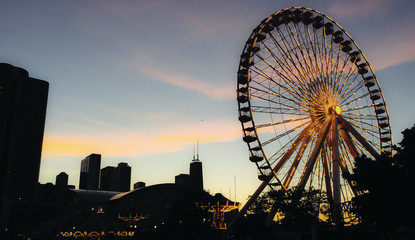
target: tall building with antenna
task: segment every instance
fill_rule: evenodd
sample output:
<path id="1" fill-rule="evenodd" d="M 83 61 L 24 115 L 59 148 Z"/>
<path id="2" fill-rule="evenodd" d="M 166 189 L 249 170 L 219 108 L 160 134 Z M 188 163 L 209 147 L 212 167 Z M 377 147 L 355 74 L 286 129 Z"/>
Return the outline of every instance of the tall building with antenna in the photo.
<path id="1" fill-rule="evenodd" d="M 195 155 L 193 155 L 193 159 L 191 163 L 190 164 L 190 173 L 189 171 L 190 179 L 190 185 L 196 189 L 201 190 L 203 190 L 203 180 L 202 163 L 199 159 L 199 145 L 197 142 L 197 154 L 195 158 Z"/>

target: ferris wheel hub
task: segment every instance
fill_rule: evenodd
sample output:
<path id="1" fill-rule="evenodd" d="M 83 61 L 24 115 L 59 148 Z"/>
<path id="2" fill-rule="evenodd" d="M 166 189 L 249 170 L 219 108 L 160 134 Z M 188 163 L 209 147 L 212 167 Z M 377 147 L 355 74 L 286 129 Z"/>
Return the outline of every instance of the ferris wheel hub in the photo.
<path id="1" fill-rule="evenodd" d="M 338 115 L 340 115 L 342 112 L 341 107 L 338 105 L 337 104 L 334 108 L 335 113 Z"/>

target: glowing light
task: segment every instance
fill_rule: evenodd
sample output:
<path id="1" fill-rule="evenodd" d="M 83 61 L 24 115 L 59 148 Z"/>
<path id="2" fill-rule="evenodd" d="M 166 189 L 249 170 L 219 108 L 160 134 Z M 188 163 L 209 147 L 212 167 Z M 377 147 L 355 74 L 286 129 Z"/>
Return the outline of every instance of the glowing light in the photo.
<path id="1" fill-rule="evenodd" d="M 335 108 L 335 113 L 338 115 L 340 115 L 342 111 L 340 107 L 341 106 L 336 105 Z"/>

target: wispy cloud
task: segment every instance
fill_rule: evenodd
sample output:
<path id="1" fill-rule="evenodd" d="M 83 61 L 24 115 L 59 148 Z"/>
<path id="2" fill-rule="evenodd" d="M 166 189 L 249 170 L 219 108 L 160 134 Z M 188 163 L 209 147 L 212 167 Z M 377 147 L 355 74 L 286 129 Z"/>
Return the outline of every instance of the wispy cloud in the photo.
<path id="1" fill-rule="evenodd" d="M 169 73 L 149 68 L 144 68 L 146 69 L 141 69 L 142 72 L 150 76 L 154 79 L 163 82 L 176 86 L 194 90 L 212 98 L 217 99 L 233 99 L 235 96 L 235 91 L 234 87 L 229 85 L 225 86 L 218 86 L 195 79 L 184 75 L 180 75 L 172 73 Z"/>
<path id="2" fill-rule="evenodd" d="M 336 3 L 329 8 L 328 13 L 333 16 L 336 16 L 336 20 L 338 18 L 344 19 L 347 18 L 351 18 L 360 19 L 370 17 L 379 16 L 386 12 L 395 2 L 391 0 L 350 0 L 348 1 L 343 1 Z"/>

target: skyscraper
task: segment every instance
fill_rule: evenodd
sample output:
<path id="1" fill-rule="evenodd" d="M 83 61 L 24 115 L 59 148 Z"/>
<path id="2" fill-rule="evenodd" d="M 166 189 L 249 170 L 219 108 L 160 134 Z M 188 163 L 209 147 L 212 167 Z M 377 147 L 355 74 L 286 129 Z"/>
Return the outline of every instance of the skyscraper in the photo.
<path id="1" fill-rule="evenodd" d="M 35 200 L 38 181 L 45 122 L 49 83 L 42 80 L 31 78 L 26 70 L 4 63 L 0 63 L 0 225 L 5 226 L 11 205 L 15 203 L 32 202 Z"/>
<path id="2" fill-rule="evenodd" d="M 126 163 L 119 163 L 117 167 L 116 166 L 117 179 L 118 187 L 118 191 L 123 192 L 125 192 L 130 191 L 131 185 L 131 167 Z"/>
<path id="3" fill-rule="evenodd" d="M 79 185 L 79 189 L 96 190 L 98 190 L 99 184 L 100 171 L 101 159 L 101 155 L 99 154 L 91 154 L 81 161 L 80 181 Z"/>
<path id="4" fill-rule="evenodd" d="M 199 190 L 203 190 L 203 178 L 202 167 L 202 163 L 197 157 L 195 160 L 194 158 L 190 164 L 190 176 L 189 178 L 190 182 L 190 186 L 194 187 L 194 188 Z"/>

